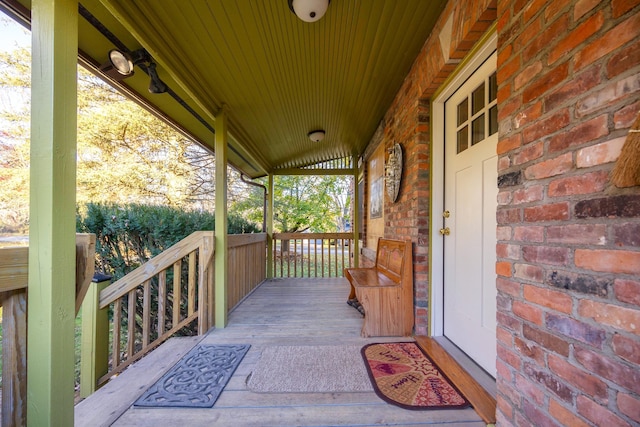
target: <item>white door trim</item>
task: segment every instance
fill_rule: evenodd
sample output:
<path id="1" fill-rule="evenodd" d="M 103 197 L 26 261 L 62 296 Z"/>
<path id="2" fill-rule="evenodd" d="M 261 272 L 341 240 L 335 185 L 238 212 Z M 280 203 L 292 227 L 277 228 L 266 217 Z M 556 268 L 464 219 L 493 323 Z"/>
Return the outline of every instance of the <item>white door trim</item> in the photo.
<path id="1" fill-rule="evenodd" d="M 430 318 L 430 330 L 432 336 L 442 336 L 444 332 L 444 277 L 443 273 L 444 259 L 444 238 L 438 231 L 445 226 L 442 215 L 444 208 L 444 131 L 445 115 L 444 110 L 445 102 L 497 48 L 497 32 L 494 32 L 469 61 L 456 71 L 453 77 L 442 91 L 432 102 L 432 163 L 431 167 L 432 173 L 431 246 L 431 280 L 430 305 L 431 309 Z"/>

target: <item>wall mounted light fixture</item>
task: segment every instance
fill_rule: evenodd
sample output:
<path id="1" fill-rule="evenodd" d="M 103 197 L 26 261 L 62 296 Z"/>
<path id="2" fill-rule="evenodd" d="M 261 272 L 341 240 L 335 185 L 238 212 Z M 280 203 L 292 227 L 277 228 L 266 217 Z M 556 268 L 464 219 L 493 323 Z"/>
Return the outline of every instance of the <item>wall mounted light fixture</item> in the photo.
<path id="1" fill-rule="evenodd" d="M 167 86 L 159 77 L 156 70 L 156 65 L 149 53 L 143 48 L 130 53 L 121 51 L 116 49 L 111 50 L 108 55 L 108 61 L 100 67 L 101 71 L 114 80 L 119 81 L 131 77 L 134 73 L 134 66 L 138 66 L 146 73 L 150 76 L 149 93 L 163 93 L 167 91 Z"/>
<path id="2" fill-rule="evenodd" d="M 134 74 L 134 65 L 130 55 L 113 48 L 108 54 L 108 61 L 99 68 L 112 79 L 119 81 L 129 77 Z"/>
<path id="3" fill-rule="evenodd" d="M 288 4 L 291 11 L 295 14 L 302 20 L 306 22 L 313 22 L 317 21 L 323 17 L 327 10 L 330 0 L 288 0 Z"/>

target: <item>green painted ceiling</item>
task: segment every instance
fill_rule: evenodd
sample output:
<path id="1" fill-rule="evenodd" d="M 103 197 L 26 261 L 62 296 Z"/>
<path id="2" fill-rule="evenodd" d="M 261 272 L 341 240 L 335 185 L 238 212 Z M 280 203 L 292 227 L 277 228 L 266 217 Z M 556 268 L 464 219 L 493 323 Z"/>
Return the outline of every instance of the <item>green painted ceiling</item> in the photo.
<path id="1" fill-rule="evenodd" d="M 130 50 L 145 47 L 158 64 L 158 74 L 193 112 L 187 110 L 168 94 L 151 95 L 147 91 L 149 78 L 138 69 L 134 77 L 124 80 L 125 89 L 136 95 L 193 137 L 205 144 L 213 145 L 212 128 L 221 108 L 225 104 L 229 120 L 230 145 L 229 162 L 250 176 L 257 177 L 280 169 L 298 167 L 362 153 L 396 94 L 446 2 L 442 0 L 332 0 L 325 16 L 315 23 L 305 23 L 291 13 L 285 0 L 84 0 L 81 5 Z M 97 65 L 103 63 L 114 44 L 81 16 L 79 23 L 79 47 L 87 63 Z M 313 143 L 306 136 L 313 129 L 325 129 L 326 137 L 321 143 Z M 0 0 L 12 4 L 16 0 Z"/>

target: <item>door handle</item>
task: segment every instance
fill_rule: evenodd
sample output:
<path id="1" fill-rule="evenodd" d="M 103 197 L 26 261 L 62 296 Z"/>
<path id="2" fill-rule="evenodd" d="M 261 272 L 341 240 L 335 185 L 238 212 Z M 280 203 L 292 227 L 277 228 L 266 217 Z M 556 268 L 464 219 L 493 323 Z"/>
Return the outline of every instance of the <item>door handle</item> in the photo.
<path id="1" fill-rule="evenodd" d="M 446 236 L 450 235 L 450 228 L 448 227 L 447 227 L 440 229 L 439 232 L 441 235 Z"/>

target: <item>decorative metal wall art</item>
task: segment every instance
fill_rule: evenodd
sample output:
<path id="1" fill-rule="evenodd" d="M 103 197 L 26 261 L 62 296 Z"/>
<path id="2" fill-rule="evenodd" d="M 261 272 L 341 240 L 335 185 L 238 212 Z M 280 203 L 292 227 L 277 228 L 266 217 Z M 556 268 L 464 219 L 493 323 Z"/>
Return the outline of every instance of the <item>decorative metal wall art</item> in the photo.
<path id="1" fill-rule="evenodd" d="M 399 191 L 403 165 L 402 150 L 400 144 L 394 142 L 394 145 L 388 150 L 389 154 L 385 168 L 385 182 L 387 193 L 392 202 L 395 202 L 398 196 Z"/>

